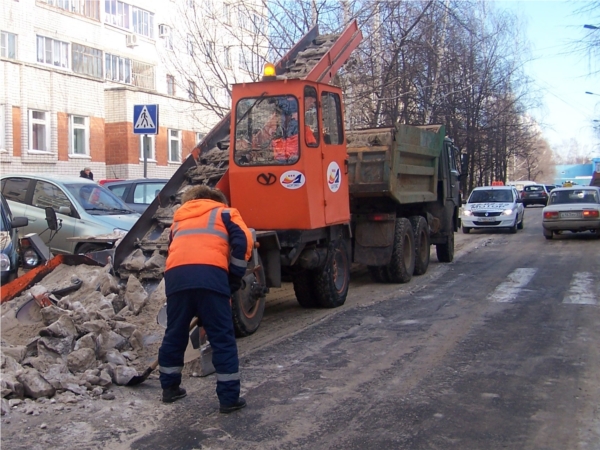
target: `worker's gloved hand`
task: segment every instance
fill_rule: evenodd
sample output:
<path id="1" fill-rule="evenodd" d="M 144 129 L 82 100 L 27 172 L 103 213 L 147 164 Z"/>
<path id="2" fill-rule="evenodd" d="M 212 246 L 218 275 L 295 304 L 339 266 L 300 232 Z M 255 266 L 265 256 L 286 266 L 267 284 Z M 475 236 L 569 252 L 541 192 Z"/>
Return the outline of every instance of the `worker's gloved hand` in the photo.
<path id="1" fill-rule="evenodd" d="M 233 294 L 241 288 L 242 282 L 242 277 L 241 277 L 231 274 L 228 275 L 229 281 L 229 285 L 231 293 L 232 294 Z"/>

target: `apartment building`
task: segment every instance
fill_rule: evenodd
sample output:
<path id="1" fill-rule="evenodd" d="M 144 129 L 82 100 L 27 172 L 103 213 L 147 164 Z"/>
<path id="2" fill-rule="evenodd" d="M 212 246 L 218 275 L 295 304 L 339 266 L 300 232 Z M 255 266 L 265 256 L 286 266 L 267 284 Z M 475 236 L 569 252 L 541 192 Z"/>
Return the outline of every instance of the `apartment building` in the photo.
<path id="1" fill-rule="evenodd" d="M 184 20 L 179 16 L 190 11 L 218 18 L 235 6 L 219 0 L 49 0 L 2 0 L 0 15 L 0 80 L 0 172 L 5 173 L 39 173 L 77 176 L 83 167 L 90 167 L 97 178 L 135 178 L 143 176 L 145 151 L 148 177 L 170 177 L 202 137 L 220 118 L 199 101 L 196 89 L 208 88 L 213 99 L 227 109 L 228 99 L 226 88 L 206 86 L 177 69 L 185 66 L 185 59 L 195 58 L 193 48 L 174 33 L 174 28 L 187 37 L 194 36 L 194 30 L 183 32 L 180 25 Z M 137 104 L 159 104 L 159 131 L 157 135 L 138 135 L 133 133 L 133 107 Z M 250 80 L 250 73 L 231 63 L 231 53 L 235 46 L 222 40 L 212 44 L 210 61 L 222 60 L 234 81 Z M 257 31 L 238 26 L 237 20 L 226 19 L 239 35 Z M 239 62 L 245 58 L 240 47 Z"/>

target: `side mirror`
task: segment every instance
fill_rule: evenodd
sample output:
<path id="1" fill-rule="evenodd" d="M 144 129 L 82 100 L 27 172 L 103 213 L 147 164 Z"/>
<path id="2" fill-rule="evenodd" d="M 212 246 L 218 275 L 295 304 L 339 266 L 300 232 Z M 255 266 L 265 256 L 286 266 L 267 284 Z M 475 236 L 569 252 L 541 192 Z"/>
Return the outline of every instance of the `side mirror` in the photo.
<path id="1" fill-rule="evenodd" d="M 217 147 L 221 150 L 225 150 L 229 149 L 230 142 L 228 141 L 218 141 L 217 143 Z"/>
<path id="2" fill-rule="evenodd" d="M 46 207 L 45 209 L 46 221 L 48 225 L 48 227 L 51 231 L 55 231 L 58 230 L 58 221 L 56 215 L 56 213 L 52 207 Z"/>
<path id="3" fill-rule="evenodd" d="M 28 225 L 28 218 L 26 217 L 13 217 L 12 221 L 11 222 L 11 227 L 14 228 L 18 228 L 23 227 Z"/>
<path id="4" fill-rule="evenodd" d="M 58 213 L 62 214 L 69 215 L 72 213 L 71 208 L 67 206 L 60 206 L 58 209 Z"/>

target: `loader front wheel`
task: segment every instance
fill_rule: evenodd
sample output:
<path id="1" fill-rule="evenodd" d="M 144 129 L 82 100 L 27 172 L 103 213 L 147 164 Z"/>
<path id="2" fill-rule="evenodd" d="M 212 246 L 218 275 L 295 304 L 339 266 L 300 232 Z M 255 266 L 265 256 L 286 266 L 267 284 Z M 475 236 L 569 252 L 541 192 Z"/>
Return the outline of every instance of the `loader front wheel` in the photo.
<path id="1" fill-rule="evenodd" d="M 396 219 L 394 246 L 390 263 L 387 266 L 387 274 L 391 283 L 406 283 L 410 281 L 415 269 L 415 238 L 412 226 L 409 220 L 405 218 Z"/>
<path id="2" fill-rule="evenodd" d="M 350 260 L 345 242 L 341 240 L 332 241 L 329 245 L 327 261 L 324 267 L 315 275 L 314 280 L 315 291 L 318 305 L 324 308 L 333 308 L 338 307 L 344 304 L 347 296 L 350 276 Z"/>
<path id="3" fill-rule="evenodd" d="M 262 320 L 265 308 L 266 280 L 264 269 L 259 256 L 258 262 L 253 268 L 249 268 L 243 278 L 242 288 L 232 295 L 232 315 L 236 337 L 244 337 L 253 334 L 258 328 Z"/>
<path id="4" fill-rule="evenodd" d="M 421 275 L 426 273 L 430 260 L 430 242 L 427 222 L 423 216 L 413 216 L 409 218 L 412 226 L 415 239 L 415 260 L 414 275 Z"/>

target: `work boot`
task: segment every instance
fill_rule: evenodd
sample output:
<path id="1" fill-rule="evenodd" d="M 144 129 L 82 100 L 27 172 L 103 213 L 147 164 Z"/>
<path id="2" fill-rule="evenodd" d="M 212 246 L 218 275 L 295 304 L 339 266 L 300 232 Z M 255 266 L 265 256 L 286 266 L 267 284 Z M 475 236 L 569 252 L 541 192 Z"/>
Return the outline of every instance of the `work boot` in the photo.
<path id="1" fill-rule="evenodd" d="M 243 408 L 246 406 L 246 402 L 244 398 L 240 397 L 239 397 L 238 401 L 231 405 L 220 405 L 220 413 L 224 413 L 227 414 L 232 412 Z"/>
<path id="2" fill-rule="evenodd" d="M 178 386 L 171 386 L 163 390 L 162 401 L 165 403 L 171 403 L 186 396 L 186 390 Z"/>

